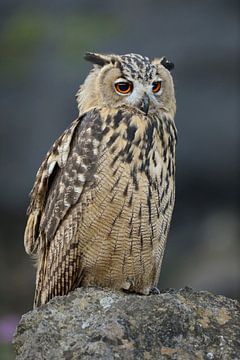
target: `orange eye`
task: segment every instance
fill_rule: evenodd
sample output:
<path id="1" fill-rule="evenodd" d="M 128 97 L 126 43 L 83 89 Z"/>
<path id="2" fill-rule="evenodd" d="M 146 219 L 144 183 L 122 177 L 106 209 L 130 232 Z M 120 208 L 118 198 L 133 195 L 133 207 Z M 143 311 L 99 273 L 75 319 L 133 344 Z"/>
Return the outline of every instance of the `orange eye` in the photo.
<path id="1" fill-rule="evenodd" d="M 127 94 L 131 92 L 133 88 L 133 86 L 131 82 L 119 82 L 115 84 L 115 88 L 117 92 L 123 94 Z"/>
<path id="2" fill-rule="evenodd" d="M 153 93 L 156 93 L 160 91 L 161 87 L 161 81 L 155 81 L 157 82 L 153 82 L 152 85 L 152 89 Z"/>

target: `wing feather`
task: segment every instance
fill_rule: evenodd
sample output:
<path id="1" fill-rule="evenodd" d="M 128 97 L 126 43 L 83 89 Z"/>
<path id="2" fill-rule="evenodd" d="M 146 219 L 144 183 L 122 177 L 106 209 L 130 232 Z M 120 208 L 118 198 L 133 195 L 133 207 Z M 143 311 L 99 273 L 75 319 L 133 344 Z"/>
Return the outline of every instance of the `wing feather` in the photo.
<path id="1" fill-rule="evenodd" d="M 93 142 L 93 136 L 99 139 L 101 135 L 101 118 L 98 110 L 93 109 L 74 121 L 70 127 L 58 138 L 48 153 L 37 173 L 35 183 L 31 193 L 31 199 L 28 211 L 29 216 L 25 231 L 24 239 L 25 249 L 28 254 L 36 254 L 47 243 L 52 240 L 61 222 L 64 218 L 71 207 L 77 202 L 80 197 L 84 187 L 94 173 L 94 164 L 96 164 L 98 141 Z"/>
<path id="2" fill-rule="evenodd" d="M 50 244 L 42 249 L 39 255 L 39 265 L 37 270 L 36 287 L 34 302 L 34 307 L 40 306 L 50 300 L 53 296 L 64 295 L 66 294 L 77 286 L 81 280 L 82 272 L 78 241 L 76 236 L 77 228 L 77 222 L 75 217 L 69 214 L 61 224 Z"/>

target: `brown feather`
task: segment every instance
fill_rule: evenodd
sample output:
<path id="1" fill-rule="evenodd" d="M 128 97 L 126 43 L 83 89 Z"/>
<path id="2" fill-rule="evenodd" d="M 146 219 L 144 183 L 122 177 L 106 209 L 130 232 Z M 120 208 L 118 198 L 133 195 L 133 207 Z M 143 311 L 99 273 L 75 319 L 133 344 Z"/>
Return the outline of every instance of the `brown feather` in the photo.
<path id="1" fill-rule="evenodd" d="M 39 169 L 31 195 L 31 200 L 28 212 L 29 216 L 25 232 L 25 246 L 27 253 L 37 256 L 37 271 L 35 301 L 35 307 L 44 304 L 56 295 L 64 295 L 78 286 L 100 286 L 126 290 L 147 294 L 158 280 L 175 200 L 175 158 L 176 130 L 173 119 L 176 107 L 172 79 L 168 70 L 157 60 L 151 65 L 148 59 L 131 54 L 124 57 L 118 56 L 118 64 L 122 59 L 121 67 L 113 62 L 97 67 L 90 74 L 78 94 L 79 109 L 85 113 L 72 124 L 54 144 Z M 139 110 L 138 106 L 131 103 L 124 103 L 124 98 L 113 93 L 113 86 L 115 79 L 123 76 L 127 77 L 133 75 L 132 81 L 146 81 L 147 76 L 151 76 L 150 83 L 155 75 L 164 79 L 164 89 L 159 102 L 155 99 L 148 115 Z M 116 99 L 115 106 L 109 105 Z"/>

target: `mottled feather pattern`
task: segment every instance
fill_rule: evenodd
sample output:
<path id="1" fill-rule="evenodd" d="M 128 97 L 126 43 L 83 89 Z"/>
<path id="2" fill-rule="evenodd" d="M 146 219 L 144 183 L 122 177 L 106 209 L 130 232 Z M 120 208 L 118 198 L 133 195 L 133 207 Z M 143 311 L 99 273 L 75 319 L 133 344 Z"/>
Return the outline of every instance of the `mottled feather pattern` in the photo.
<path id="1" fill-rule="evenodd" d="M 48 192 L 48 185 L 49 179 L 53 171 L 56 166 L 63 167 L 66 163 L 70 147 L 70 143 L 76 127 L 80 120 L 76 119 L 72 124 L 70 128 L 64 131 L 64 132 L 60 138 L 56 140 L 52 147 L 47 154 L 45 159 L 42 164 L 37 173 L 35 183 L 30 195 L 31 199 L 29 207 L 27 212 L 29 217 L 25 231 L 24 239 L 25 249 L 28 254 L 32 254 L 36 253 L 39 246 L 38 239 L 39 241 L 39 225 Z"/>
<path id="2" fill-rule="evenodd" d="M 64 167 L 58 169 L 50 190 L 49 191 L 44 211 L 44 215 L 40 224 L 40 227 L 44 232 L 48 243 L 54 236 L 59 224 L 72 206 L 78 201 L 84 188 L 91 182 L 95 174 L 97 157 L 101 136 L 101 125 L 99 115 L 97 111 L 93 111 L 84 115 L 76 128 L 74 139 L 72 139 L 71 148 L 70 152 L 68 156 L 68 161 Z"/>
<path id="3" fill-rule="evenodd" d="M 127 78 L 130 74 L 134 78 L 143 80 L 146 79 L 153 79 L 157 72 L 155 67 L 153 67 L 148 57 L 145 57 L 138 54 L 129 54 L 121 56 L 121 61 L 123 72 L 123 73 Z"/>
<path id="4" fill-rule="evenodd" d="M 28 212 L 29 217 L 25 233 L 25 246 L 27 253 L 37 256 L 37 273 L 35 299 L 35 307 L 45 303 L 54 296 L 66 294 L 77 286 L 101 286 L 147 294 L 157 285 L 175 199 L 175 148 L 177 137 L 173 116 L 176 108 L 172 81 L 168 71 L 161 64 L 161 60 L 151 63 L 148 58 L 133 54 L 119 56 L 91 54 L 87 57 L 97 64 L 78 93 L 78 103 L 81 114 L 54 144 L 48 153 L 37 174 L 35 184 L 31 193 L 31 201 Z M 114 79 L 124 76 L 137 84 L 136 104 L 124 102 L 126 98 L 113 96 L 110 101 Z M 154 97 L 148 115 L 138 108 L 140 103 L 138 96 L 144 96 L 145 87 L 151 92 L 151 82 L 157 77 L 163 79 L 165 90 L 159 99 Z M 91 85 L 95 81 L 94 76 L 104 84 L 104 88 Z M 99 94 L 110 84 L 104 96 Z M 115 107 L 107 103 L 116 99 Z"/>
<path id="5" fill-rule="evenodd" d="M 138 292 L 149 293 L 149 276 L 154 285 L 159 262 L 162 255 L 168 230 L 168 226 L 174 202 L 174 192 L 171 176 L 167 182 L 169 162 L 174 159 L 175 136 L 175 127 L 169 125 L 167 119 L 161 120 L 153 118 L 143 122 L 139 114 L 132 116 L 128 111 L 103 109 L 83 117 L 75 133 L 66 167 L 58 170 L 49 193 L 40 227 L 47 243 L 53 239 L 49 245 L 47 256 L 47 270 L 43 266 L 41 278 L 48 272 L 47 280 L 43 287 L 46 291 L 41 294 L 41 301 L 36 300 L 38 304 L 49 299 L 51 294 L 61 295 L 69 291 L 80 279 L 83 286 L 98 284 L 102 286 L 133 288 Z M 173 153 L 167 152 L 166 159 L 162 164 L 154 163 L 153 159 L 159 159 L 164 151 L 163 144 L 167 144 L 170 138 L 173 142 Z M 94 156 L 92 146 L 87 146 L 91 128 L 91 143 L 101 144 Z M 70 215 L 63 221 L 68 209 L 72 209 Z M 149 266 L 154 256 L 156 262 Z M 64 183 L 65 193 L 60 191 Z M 81 195 L 81 203 L 76 202 Z M 164 210 L 168 204 L 168 213 Z M 125 280 L 124 273 L 129 274 Z M 152 189 L 148 188 L 151 183 Z"/>

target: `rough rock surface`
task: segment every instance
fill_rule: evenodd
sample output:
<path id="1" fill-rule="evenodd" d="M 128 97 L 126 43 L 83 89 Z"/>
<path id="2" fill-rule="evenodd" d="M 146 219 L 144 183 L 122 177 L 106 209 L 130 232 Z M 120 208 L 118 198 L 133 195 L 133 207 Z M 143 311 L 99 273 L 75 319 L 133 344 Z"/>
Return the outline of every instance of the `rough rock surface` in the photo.
<path id="1" fill-rule="evenodd" d="M 19 323 L 14 340 L 14 345 L 17 355 L 17 359 L 59 359 L 129 359 L 175 359 L 179 360 L 198 359 L 240 359 L 240 311 L 238 302 L 227 298 L 202 291 L 198 292 L 188 288 L 177 290 L 168 290 L 158 295 L 143 296 L 92 288 L 85 289 L 80 288 L 66 296 L 54 298 L 47 304 L 24 315 Z"/>

